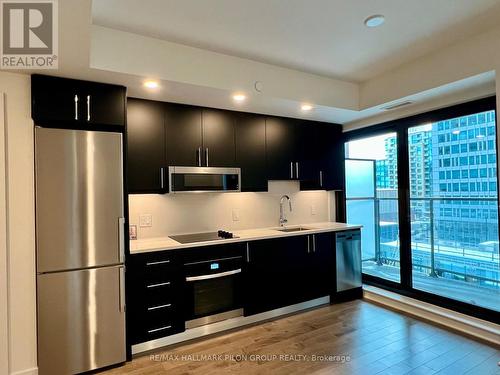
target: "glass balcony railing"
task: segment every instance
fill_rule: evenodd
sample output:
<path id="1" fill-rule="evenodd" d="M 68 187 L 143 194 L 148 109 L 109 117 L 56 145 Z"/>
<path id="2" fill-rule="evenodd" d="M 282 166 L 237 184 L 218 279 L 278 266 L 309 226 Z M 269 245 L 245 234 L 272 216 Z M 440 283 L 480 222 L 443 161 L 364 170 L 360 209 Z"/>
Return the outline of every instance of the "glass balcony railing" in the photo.
<path id="1" fill-rule="evenodd" d="M 495 310 L 500 311 L 500 272 L 497 198 L 410 198 L 411 228 L 412 276 L 413 288 Z M 373 224 L 377 229 L 379 240 L 375 244 L 373 255 L 363 258 L 363 272 L 394 281 L 399 281 L 400 275 L 398 228 L 397 222 L 397 201 L 390 202 L 384 199 L 373 199 L 375 214 Z"/>

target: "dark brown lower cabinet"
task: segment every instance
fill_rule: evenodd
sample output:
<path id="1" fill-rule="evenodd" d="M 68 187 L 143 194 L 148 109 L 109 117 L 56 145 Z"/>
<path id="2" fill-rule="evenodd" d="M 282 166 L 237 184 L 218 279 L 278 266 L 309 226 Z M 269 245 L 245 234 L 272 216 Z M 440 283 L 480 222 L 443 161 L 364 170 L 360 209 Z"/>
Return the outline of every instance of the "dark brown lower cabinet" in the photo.
<path id="1" fill-rule="evenodd" d="M 182 265 L 172 252 L 165 251 L 152 253 L 131 255 L 127 267 L 127 278 L 128 296 L 127 301 L 129 342 L 133 345 L 178 333 L 185 331 L 182 303 L 182 292 L 184 288 L 182 273 Z"/>
<path id="2" fill-rule="evenodd" d="M 272 239 L 233 243 L 131 255 L 127 262 L 127 292 L 128 330 L 129 342 L 134 345 L 185 331 L 186 320 L 196 319 L 200 317 L 243 307 L 245 317 L 252 315 L 327 296 L 334 302 L 339 300 L 336 290 L 335 253 L 335 232 L 304 234 Z M 200 278 L 210 283 L 217 283 L 217 288 L 193 284 L 194 276 L 216 273 L 216 278 Z M 235 267 L 242 272 L 231 276 L 219 274 Z M 353 294 L 351 298 L 358 298 L 359 294 Z"/>
<path id="3" fill-rule="evenodd" d="M 258 241 L 248 242 L 247 260 L 245 272 L 245 290 L 244 311 L 247 316 L 330 295 L 334 288 L 334 241 L 331 233 L 310 235 L 303 235 Z"/>

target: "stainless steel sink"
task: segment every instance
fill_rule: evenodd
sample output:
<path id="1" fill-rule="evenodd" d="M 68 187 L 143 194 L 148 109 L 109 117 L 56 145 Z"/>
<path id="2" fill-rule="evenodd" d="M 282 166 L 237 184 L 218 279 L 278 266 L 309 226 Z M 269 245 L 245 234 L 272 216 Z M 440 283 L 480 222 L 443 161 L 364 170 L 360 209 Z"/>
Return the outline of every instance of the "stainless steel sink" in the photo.
<path id="1" fill-rule="evenodd" d="M 277 229 L 277 231 L 284 232 L 295 232 L 302 231 L 311 230 L 311 228 L 299 227 L 293 227 L 289 228 L 285 228 Z"/>

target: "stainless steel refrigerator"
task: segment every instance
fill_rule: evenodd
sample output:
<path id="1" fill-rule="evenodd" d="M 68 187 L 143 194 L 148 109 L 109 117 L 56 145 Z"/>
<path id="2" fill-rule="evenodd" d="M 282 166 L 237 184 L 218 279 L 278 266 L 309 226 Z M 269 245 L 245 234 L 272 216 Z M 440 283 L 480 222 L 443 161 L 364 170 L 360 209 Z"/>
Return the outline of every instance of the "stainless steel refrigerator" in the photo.
<path id="1" fill-rule="evenodd" d="M 87 371 L 126 361 L 124 295 L 124 217 L 122 137 L 121 133 L 43 128 L 35 127 L 36 200 L 38 356 L 39 375 L 72 374 Z"/>

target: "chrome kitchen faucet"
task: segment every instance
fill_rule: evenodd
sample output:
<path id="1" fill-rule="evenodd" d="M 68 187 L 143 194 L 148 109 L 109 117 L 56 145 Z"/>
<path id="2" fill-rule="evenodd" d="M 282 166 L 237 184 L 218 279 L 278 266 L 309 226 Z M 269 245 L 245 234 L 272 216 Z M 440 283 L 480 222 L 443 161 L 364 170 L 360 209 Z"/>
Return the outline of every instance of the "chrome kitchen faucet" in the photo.
<path id="1" fill-rule="evenodd" d="M 290 212 L 292 211 L 292 203 L 290 197 L 287 195 L 283 195 L 280 199 L 280 215 L 279 222 L 281 227 L 283 227 L 288 221 L 285 216 L 283 204 L 284 205 L 285 200 L 288 200 Z"/>

